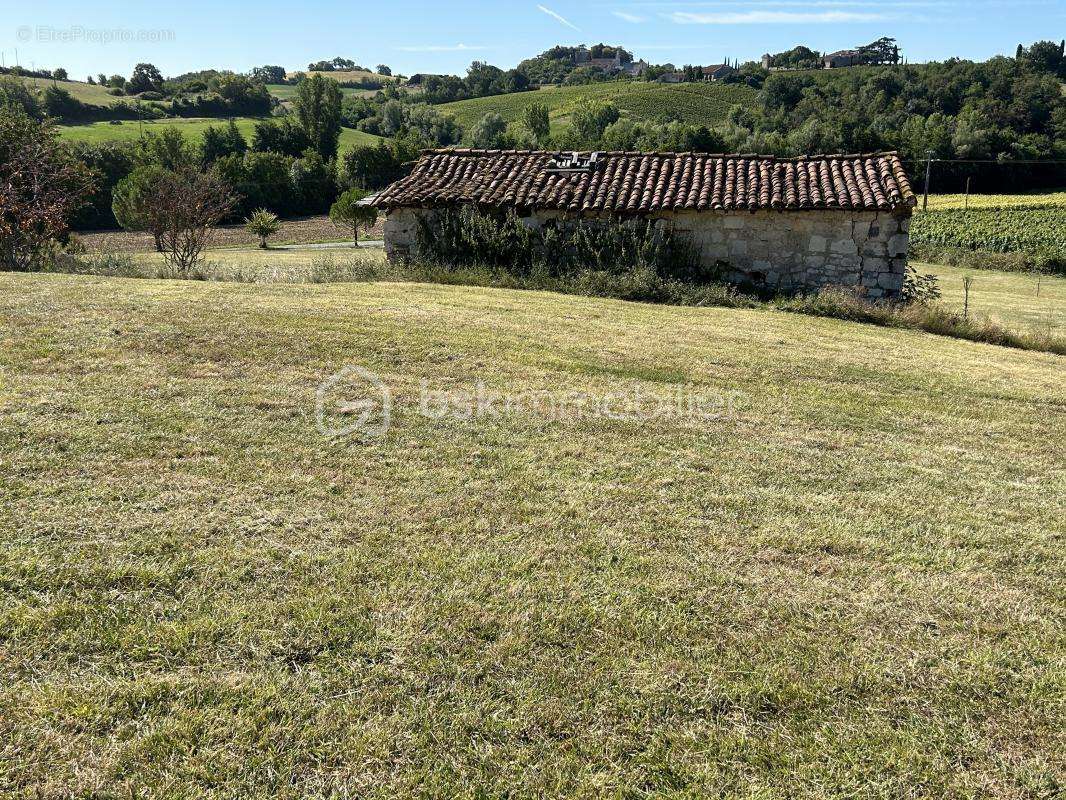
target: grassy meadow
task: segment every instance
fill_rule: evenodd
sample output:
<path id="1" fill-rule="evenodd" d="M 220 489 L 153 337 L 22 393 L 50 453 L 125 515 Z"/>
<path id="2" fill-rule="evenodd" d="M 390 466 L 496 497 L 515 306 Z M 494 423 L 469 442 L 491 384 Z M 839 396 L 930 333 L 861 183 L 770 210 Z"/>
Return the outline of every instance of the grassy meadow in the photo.
<path id="1" fill-rule="evenodd" d="M 1063 789 L 1064 598 L 1062 588 L 1066 362 L 1059 358 L 911 332 L 768 311 L 666 307 L 542 293 L 404 283 L 269 285 L 0 273 L 0 794 L 15 796 L 707 797 L 1056 797 Z M 374 371 L 393 393 L 392 427 L 384 438 L 326 437 L 315 426 L 316 388 L 348 364 Z M 445 414 L 420 413 L 423 387 L 461 397 L 482 382 L 487 393 L 561 399 Z M 673 398 L 700 397 L 704 413 L 595 414 L 596 398 L 614 398 L 608 409 L 659 407 L 618 398 Z M 324 404 L 330 414 L 363 395 L 355 387 Z"/>
<path id="2" fill-rule="evenodd" d="M 228 118 L 174 118 L 149 121 L 102 122 L 80 125 L 59 126 L 60 135 L 67 140 L 95 143 L 135 140 L 141 136 L 142 130 L 157 131 L 165 127 L 179 128 L 189 139 L 199 140 L 207 127 L 228 125 Z M 378 143 L 380 137 L 350 128 L 342 128 L 339 146 L 342 151 L 355 146 Z M 236 117 L 235 121 L 243 136 L 250 142 L 256 125 L 261 119 L 252 117 Z"/>
<path id="3" fill-rule="evenodd" d="M 913 263 L 919 273 L 936 275 L 942 295 L 940 302 L 952 310 L 962 310 L 964 305 L 963 277 L 971 276 L 969 310 L 977 318 L 985 317 L 1014 330 L 1031 333 L 1048 333 L 1058 336 L 1066 335 L 1066 277 L 994 270 L 976 270 L 937 264 Z M 380 247 L 328 248 L 291 246 L 265 249 L 241 247 L 209 250 L 206 256 L 208 269 L 215 278 L 226 280 L 238 279 L 259 282 L 304 282 L 316 270 L 326 274 L 388 276 L 384 252 Z M 162 254 L 145 252 L 135 255 L 134 262 L 142 267 L 146 275 L 158 274 L 165 267 Z M 335 240 L 343 240 L 343 233 L 338 230 Z"/>
<path id="4" fill-rule="evenodd" d="M 366 70 L 335 70 L 333 71 L 312 71 L 303 73 L 309 76 L 318 75 L 340 82 L 358 82 L 367 79 L 384 82 L 396 79 Z M 294 73 L 290 73 L 287 77 L 291 79 Z"/>
<path id="5" fill-rule="evenodd" d="M 915 263 L 915 268 L 922 273 L 930 273 L 937 276 L 942 296 L 940 302 L 955 310 L 963 310 L 965 293 L 963 279 L 968 276 L 972 280 L 969 293 L 969 309 L 974 315 L 985 316 L 1015 330 L 1036 332 L 1045 331 L 1061 337 L 1066 331 L 1066 277 L 994 270 L 978 270 L 942 265 Z"/>
<path id="6" fill-rule="evenodd" d="M 53 85 L 68 92 L 76 99 L 86 104 L 103 107 L 107 107 L 126 98 L 109 94 L 108 87 L 90 84 L 79 81 L 66 81 L 29 77 L 21 77 L 23 84 L 34 90 L 43 91 Z M 150 102 L 145 105 L 155 105 Z"/>
<path id="7" fill-rule="evenodd" d="M 487 113 L 496 112 L 508 122 L 516 121 L 527 107 L 538 103 L 548 106 L 554 131 L 567 125 L 572 110 L 586 100 L 610 100 L 626 115 L 635 119 L 657 120 L 678 118 L 688 123 L 712 126 L 721 123 L 732 105 L 749 105 L 754 103 L 756 92 L 748 86 L 698 83 L 669 85 L 643 82 L 609 82 L 583 86 L 547 87 L 534 91 L 464 100 L 438 106 L 441 111 L 453 114 L 468 131 Z"/>

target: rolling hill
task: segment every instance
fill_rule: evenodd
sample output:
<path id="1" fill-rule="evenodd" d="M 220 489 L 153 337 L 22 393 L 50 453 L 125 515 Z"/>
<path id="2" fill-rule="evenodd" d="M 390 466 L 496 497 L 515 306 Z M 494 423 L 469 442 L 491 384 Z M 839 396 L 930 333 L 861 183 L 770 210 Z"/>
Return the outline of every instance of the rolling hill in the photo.
<path id="1" fill-rule="evenodd" d="M 135 121 L 109 122 L 101 122 L 84 125 L 60 126 L 59 130 L 62 137 L 71 141 L 99 142 L 133 140 L 138 138 L 143 130 L 159 130 L 166 127 L 179 128 L 188 138 L 199 139 L 207 127 L 227 124 L 228 118 L 178 118 L 139 122 Z M 371 134 L 348 128 L 343 128 L 340 139 L 340 151 L 356 146 L 377 143 L 381 138 Z M 250 141 L 254 131 L 254 126 L 261 119 L 252 117 L 239 117 L 234 119 L 243 136 Z"/>
<path id="2" fill-rule="evenodd" d="M 49 79 L 26 77 L 21 77 L 22 83 L 34 91 L 42 91 L 53 85 L 68 92 L 76 99 L 88 105 L 103 107 L 109 106 L 121 100 L 127 100 L 132 102 L 134 98 L 110 95 L 107 87 L 79 81 L 61 81 Z M 149 102 L 149 106 L 156 103 Z"/>
<path id="3" fill-rule="evenodd" d="M 384 82 L 396 79 L 366 70 L 352 70 L 350 71 L 316 71 L 304 72 L 301 74 L 312 75 L 322 75 L 323 77 L 330 78 L 338 82 L 357 82 L 367 79 Z M 294 75 L 299 73 L 290 73 L 286 76 L 290 78 Z"/>
<path id="4" fill-rule="evenodd" d="M 298 86 L 289 84 L 267 84 L 266 87 L 270 94 L 284 103 L 290 102 L 294 99 Z M 379 90 L 359 89 L 341 86 L 341 91 L 344 96 L 373 96 Z"/>
<path id="5" fill-rule="evenodd" d="M 509 122 L 516 120 L 525 109 L 536 103 L 548 105 L 553 128 L 557 128 L 564 124 L 575 107 L 586 100 L 602 100 L 614 102 L 625 115 L 635 119 L 654 120 L 678 119 L 693 124 L 713 125 L 722 121 L 732 105 L 752 105 L 757 92 L 748 86 L 736 85 L 691 83 L 670 85 L 640 82 L 610 82 L 580 86 L 542 88 L 535 91 L 463 100 L 439 106 L 441 111 L 453 114 L 465 128 L 469 129 L 488 112 L 498 113 Z"/>

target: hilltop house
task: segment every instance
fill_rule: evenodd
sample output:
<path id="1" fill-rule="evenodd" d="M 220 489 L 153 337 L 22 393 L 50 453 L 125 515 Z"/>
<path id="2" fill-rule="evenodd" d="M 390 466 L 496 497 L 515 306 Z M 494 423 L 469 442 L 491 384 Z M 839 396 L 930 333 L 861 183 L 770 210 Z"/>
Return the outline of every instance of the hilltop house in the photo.
<path id="1" fill-rule="evenodd" d="M 916 200 L 900 160 L 896 153 L 820 156 L 785 159 L 768 156 L 621 152 L 568 154 L 534 151 L 427 150 L 409 174 L 368 201 L 386 212 L 385 247 L 390 260 L 418 257 L 419 219 L 431 216 L 440 208 L 473 205 L 487 212 L 514 211 L 530 227 L 588 224 L 622 224 L 631 219 L 649 219 L 690 240 L 706 266 L 719 268 L 729 280 L 783 292 L 799 292 L 830 286 L 855 286 L 871 297 L 896 297 L 903 285 L 908 245 L 909 218 Z"/>
<path id="2" fill-rule="evenodd" d="M 846 67 L 859 65 L 863 63 L 863 58 L 861 53 L 857 50 L 843 50 L 828 54 L 823 57 L 823 65 L 826 69 Z"/>
<path id="3" fill-rule="evenodd" d="M 640 77 L 647 71 L 649 64 L 643 60 L 628 63 L 624 62 L 620 52 L 609 58 L 592 58 L 590 48 L 582 46 L 575 50 L 572 59 L 574 64 L 578 66 L 586 66 L 598 68 L 609 74 L 625 73 L 635 77 Z"/>
<path id="4" fill-rule="evenodd" d="M 728 64 L 723 64 L 725 63 L 703 67 L 702 70 L 704 80 L 714 82 L 735 74 L 738 70 Z"/>

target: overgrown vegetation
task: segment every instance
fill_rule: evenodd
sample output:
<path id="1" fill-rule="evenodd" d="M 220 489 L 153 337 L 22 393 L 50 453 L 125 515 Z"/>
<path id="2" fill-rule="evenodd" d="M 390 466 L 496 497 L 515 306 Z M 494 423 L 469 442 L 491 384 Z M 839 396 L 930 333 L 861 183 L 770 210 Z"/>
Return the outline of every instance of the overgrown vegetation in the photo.
<path id="1" fill-rule="evenodd" d="M 540 226 L 528 225 L 512 211 L 502 214 L 484 213 L 468 205 L 455 208 L 447 207 L 419 217 L 417 237 L 420 257 L 431 263 L 448 267 L 485 266 L 506 271 L 521 278 L 537 275 L 556 278 L 586 270 L 611 274 L 648 273 L 666 281 L 704 282 L 712 276 L 702 269 L 696 251 L 669 229 L 650 220 L 638 219 L 619 224 L 548 222 Z"/>

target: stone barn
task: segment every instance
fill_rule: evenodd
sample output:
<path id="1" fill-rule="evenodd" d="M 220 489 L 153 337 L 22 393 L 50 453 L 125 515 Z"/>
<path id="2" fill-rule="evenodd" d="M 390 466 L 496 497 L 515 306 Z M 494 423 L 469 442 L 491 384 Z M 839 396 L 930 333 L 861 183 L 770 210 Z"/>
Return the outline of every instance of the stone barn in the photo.
<path id="1" fill-rule="evenodd" d="M 731 281 L 789 294 L 834 286 L 856 287 L 872 298 L 893 298 L 901 292 L 906 265 L 910 218 L 916 199 L 897 153 L 779 158 L 762 156 L 624 152 L 570 153 L 449 149 L 425 152 L 409 175 L 381 191 L 369 202 L 386 212 L 385 247 L 390 260 L 418 257 L 418 218 L 442 207 L 472 204 L 485 211 L 514 210 L 526 224 L 537 227 L 585 222 L 613 224 L 636 218 L 650 219 L 686 238 L 697 248 L 704 266 L 715 267 Z"/>

